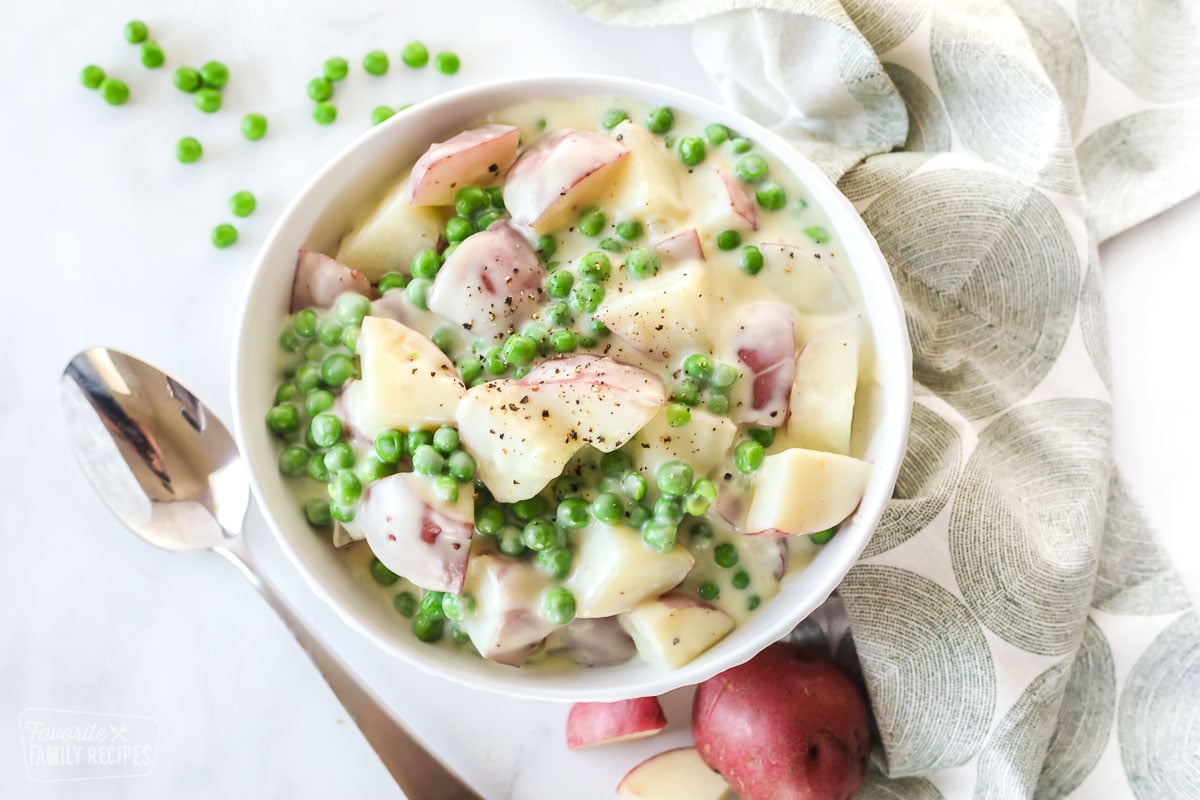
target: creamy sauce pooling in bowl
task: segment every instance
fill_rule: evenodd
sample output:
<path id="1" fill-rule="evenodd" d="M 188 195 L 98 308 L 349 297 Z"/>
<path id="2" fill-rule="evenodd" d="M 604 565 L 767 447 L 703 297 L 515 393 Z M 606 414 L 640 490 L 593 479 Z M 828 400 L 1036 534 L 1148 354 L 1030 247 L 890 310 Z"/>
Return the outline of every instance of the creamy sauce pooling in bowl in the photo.
<path id="1" fill-rule="evenodd" d="M 300 252 L 292 298 L 293 315 L 280 338 L 282 379 L 266 423 L 280 437 L 280 470 L 290 478 L 313 526 L 327 533 L 349 569 L 373 586 L 418 638 L 510 665 L 601 666 L 639 657 L 669 670 L 689 662 L 767 604 L 787 575 L 802 569 L 858 505 L 870 475 L 854 424 L 857 393 L 874 382 L 874 361 L 860 295 L 835 233 L 798 180 L 736 131 L 645 103 L 600 97 L 532 102 L 498 112 L 430 149 L 361 210 L 330 254 Z"/>

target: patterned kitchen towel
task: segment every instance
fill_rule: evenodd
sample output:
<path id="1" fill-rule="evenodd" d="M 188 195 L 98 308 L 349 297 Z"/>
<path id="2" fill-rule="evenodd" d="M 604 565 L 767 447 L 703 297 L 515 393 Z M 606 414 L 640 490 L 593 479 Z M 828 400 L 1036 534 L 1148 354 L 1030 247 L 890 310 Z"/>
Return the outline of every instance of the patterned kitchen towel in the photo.
<path id="1" fill-rule="evenodd" d="M 816 0 L 562 0 L 602 21 L 642 25 L 695 23 L 692 45 L 729 104 L 783 134 L 816 161 L 857 205 L 887 256 L 908 314 L 917 389 L 909 451 L 892 503 L 868 548 L 839 590 L 853 636 L 833 640 L 839 659 L 861 665 L 882 744 L 864 798 L 1200 798 L 1200 619 L 1111 459 L 1107 343 L 1096 244 L 1200 191 L 1200 2 L 1181 0 Z"/>

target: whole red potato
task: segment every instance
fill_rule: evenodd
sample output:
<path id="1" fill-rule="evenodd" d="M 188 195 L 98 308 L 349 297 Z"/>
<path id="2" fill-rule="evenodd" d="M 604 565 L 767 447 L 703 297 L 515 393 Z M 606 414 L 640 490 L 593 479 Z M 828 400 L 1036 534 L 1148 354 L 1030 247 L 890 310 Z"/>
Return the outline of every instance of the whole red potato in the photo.
<path id="1" fill-rule="evenodd" d="M 851 800 L 861 787 L 869 753 L 868 711 L 859 689 L 840 668 L 791 643 L 775 643 L 747 663 L 728 670 L 698 685 L 693 712 L 693 735 L 702 760 L 724 777 L 742 800 Z"/>

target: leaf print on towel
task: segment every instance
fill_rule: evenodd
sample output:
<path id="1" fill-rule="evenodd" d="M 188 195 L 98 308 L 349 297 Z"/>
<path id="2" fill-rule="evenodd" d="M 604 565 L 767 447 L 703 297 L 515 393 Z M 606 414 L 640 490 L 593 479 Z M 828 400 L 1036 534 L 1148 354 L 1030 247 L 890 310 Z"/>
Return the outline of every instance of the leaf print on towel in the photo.
<path id="1" fill-rule="evenodd" d="M 914 403 L 913 407 L 906 455 L 900 469 L 893 495 L 861 557 L 867 559 L 898 546 L 925 528 L 944 508 L 959 477 L 962 461 L 961 437 L 949 423 L 920 403 Z"/>
<path id="2" fill-rule="evenodd" d="M 942 98 L 955 131 L 962 143 L 990 162 L 1016 176 L 1060 193 L 1078 193 L 1080 189 L 1068 120 L 1055 88 L 1043 74 L 1027 44 L 1028 36 L 1008 5 L 982 0 L 957 0 L 938 4 L 933 11 L 930 38 L 932 60 Z"/>
<path id="3" fill-rule="evenodd" d="M 995 664 L 982 629 L 965 606 L 945 588 L 911 571 L 889 566 L 858 565 L 849 572 L 838 590 L 849 616 L 884 749 L 888 758 L 888 774 L 897 778 L 964 764 L 976 754 L 985 738 L 994 713 L 996 698 Z"/>
<path id="4" fill-rule="evenodd" d="M 1101 528 L 1110 473 L 1109 449 L 1111 418 L 1109 405 L 1100 401 L 1066 398 L 1020 406 L 1007 412 L 984 428 L 954 497 L 949 529 L 950 560 L 961 592 L 975 616 L 994 633 L 1015 646 L 1042 655 L 1062 655 L 1076 648 L 1091 601 L 1091 590 L 1097 566 L 1098 532 Z"/>
<path id="5" fill-rule="evenodd" d="M 1079 149 L 1079 169 L 1089 201 L 1090 221 L 1100 242 L 1191 196 L 1200 184 L 1200 108 L 1181 108 L 1143 111 L 1123 118 L 1094 132 L 1083 141 Z"/>
<path id="6" fill-rule="evenodd" d="M 916 378 L 972 420 L 991 416 L 1023 398 L 1046 376 L 1066 342 L 1075 314 L 1082 271 L 1072 239 L 1057 209 L 1041 192 L 1004 175 L 974 170 L 952 169 L 920 173 L 881 195 L 862 214 L 890 265 L 905 306 Z"/>
<path id="7" fill-rule="evenodd" d="M 1058 800 L 1067 796 L 1079 786 L 1099 761 L 1109 737 L 1116 706 L 1115 668 L 1109 643 L 1090 616 L 1085 626 L 1083 640 L 1073 662 L 1058 713 L 1056 724 L 1034 794 L 1036 800 Z"/>
<path id="8" fill-rule="evenodd" d="M 926 779 L 918 777 L 908 777 L 895 779 L 889 778 L 871 770 L 867 775 L 864 784 L 853 800 L 945 800 L 940 791 Z"/>
<path id="9" fill-rule="evenodd" d="M 950 125 L 941 101 L 930 87 L 918 76 L 906 68 L 897 64 L 885 62 L 883 66 L 902 98 L 908 115 L 908 134 L 904 147 L 906 151 L 944 152 L 950 149 L 952 142 Z"/>
<path id="10" fill-rule="evenodd" d="M 874 197 L 891 188 L 915 171 L 934 154 L 923 152 L 892 152 L 870 156 L 844 173 L 838 180 L 838 187 L 852 202 L 857 203 Z"/>
<path id="11" fill-rule="evenodd" d="M 1158 102 L 1172 102 L 1200 97 L 1200 5 L 1186 0 L 1078 0 L 1078 14 L 1081 30 L 1091 53 L 1107 71 L 1143 98 Z"/>
<path id="12" fill-rule="evenodd" d="M 878 53 L 883 54 L 895 48 L 911 35 L 928 9 L 928 0 L 842 0 L 842 6 L 859 31 Z"/>
<path id="13" fill-rule="evenodd" d="M 1134 795 L 1141 800 L 1195 800 L 1200 794 L 1200 726 L 1197 722 L 1197 699 L 1200 695 L 1200 619 L 1194 609 L 1180 616 L 1160 634 L 1138 659 L 1125 683 L 1119 703 L 1118 733 L 1122 760 Z"/>
<path id="14" fill-rule="evenodd" d="M 1080 35 L 1071 18 L 1057 3 L 1044 0 L 1007 0 L 1025 28 L 1037 56 L 1058 93 L 1067 112 L 1071 131 L 1077 133 L 1082 119 L 1088 91 L 1088 69 L 1087 54 Z"/>
<path id="15" fill-rule="evenodd" d="M 1079 312 L 1082 337 L 1087 353 L 1105 385 L 1111 389 L 1111 369 L 1109 351 L 1109 336 L 1106 305 L 1103 292 L 1103 277 L 1100 267 L 1098 250 L 1093 238 L 1089 243 L 1088 262 L 1081 290 Z"/>
<path id="16" fill-rule="evenodd" d="M 1121 474 L 1114 468 L 1109 487 L 1106 519 L 1092 603 L 1097 609 L 1118 614 L 1153 615 L 1170 613 L 1188 608 L 1189 602 L 1184 586 L 1171 564 L 1169 556 L 1159 543 L 1155 532 L 1146 518 L 1144 511 Z"/>

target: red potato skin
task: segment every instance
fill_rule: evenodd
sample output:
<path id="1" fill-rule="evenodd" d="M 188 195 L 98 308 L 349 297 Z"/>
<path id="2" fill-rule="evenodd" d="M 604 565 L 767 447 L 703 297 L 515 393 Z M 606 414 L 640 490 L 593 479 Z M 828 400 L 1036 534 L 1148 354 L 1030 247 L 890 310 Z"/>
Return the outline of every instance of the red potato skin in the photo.
<path id="1" fill-rule="evenodd" d="M 693 736 L 702 759 L 723 776 L 742 800 L 851 800 L 862 786 L 870 748 L 867 709 L 859 689 L 845 673 L 832 664 L 791 643 L 776 643 L 742 666 L 732 668 L 698 685 L 693 711 Z"/>
<path id="2" fill-rule="evenodd" d="M 573 750 L 657 733 L 667 726 L 667 721 L 660 703 L 656 697 L 643 697 L 608 703 L 575 703 L 569 712 L 566 729 L 567 747 Z"/>

